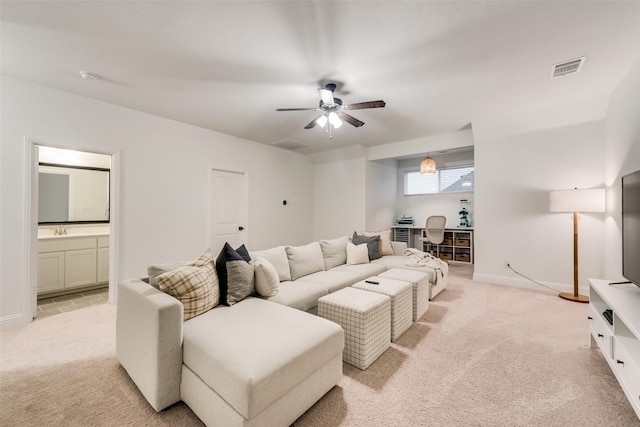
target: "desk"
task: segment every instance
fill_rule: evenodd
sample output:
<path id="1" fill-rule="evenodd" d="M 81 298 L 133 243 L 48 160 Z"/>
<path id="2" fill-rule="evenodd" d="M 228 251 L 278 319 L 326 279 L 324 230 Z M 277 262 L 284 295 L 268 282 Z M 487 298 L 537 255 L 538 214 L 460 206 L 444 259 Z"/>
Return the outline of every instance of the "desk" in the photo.
<path id="1" fill-rule="evenodd" d="M 473 251 L 473 228 L 445 228 L 445 235 L 442 244 L 438 245 L 433 245 L 433 254 L 443 260 L 457 262 L 473 264 L 474 260 Z M 426 245 L 420 240 L 424 235 L 424 227 L 398 225 L 392 227 L 393 233 L 393 240 L 407 243 L 408 247 L 424 250 Z"/>

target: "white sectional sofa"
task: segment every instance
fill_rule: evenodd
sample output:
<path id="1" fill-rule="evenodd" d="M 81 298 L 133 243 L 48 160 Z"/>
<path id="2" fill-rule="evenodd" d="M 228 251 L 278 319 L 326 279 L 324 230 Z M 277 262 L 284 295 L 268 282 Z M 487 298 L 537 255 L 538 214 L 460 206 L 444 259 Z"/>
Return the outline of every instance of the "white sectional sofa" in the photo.
<path id="1" fill-rule="evenodd" d="M 183 321 L 183 305 L 179 300 L 149 284 L 148 278 L 124 280 L 119 285 L 116 334 L 116 356 L 152 407 L 158 412 L 182 399 L 207 425 L 234 426 L 288 426 L 340 381 L 342 374 L 342 353 L 344 346 L 344 333 L 339 325 L 314 315 L 319 298 L 391 268 L 410 268 L 429 273 L 431 280 L 431 299 L 447 286 L 446 268 L 443 274 L 427 267 L 408 267 L 403 252 L 406 247 L 404 243 L 392 242 L 393 255 L 385 255 L 369 263 L 349 265 L 342 250 L 346 237 L 295 247 L 280 247 L 250 252 L 252 258 L 267 259 L 278 274 L 277 294 L 269 297 L 250 296 L 231 306 L 218 306 L 187 320 Z"/>
<path id="2" fill-rule="evenodd" d="M 301 276 L 297 278 L 281 274 L 278 294 L 272 297 L 266 297 L 265 299 L 305 311 L 315 313 L 317 309 L 317 302 L 319 298 L 330 293 L 351 285 L 368 277 L 377 275 L 391 268 L 402 268 L 420 271 L 428 274 L 430 282 L 429 299 L 433 299 L 437 295 L 447 286 L 447 271 L 442 273 L 429 267 L 407 265 L 407 257 L 403 256 L 403 252 L 407 247 L 406 243 L 391 241 L 393 255 L 385 255 L 366 264 L 349 265 L 343 262 L 335 266 L 326 262 L 328 250 L 322 251 L 325 269 Z M 281 246 L 267 250 L 249 252 L 252 258 L 264 256 L 276 266 L 288 266 L 287 247 Z M 339 239 L 320 241 L 321 249 L 326 248 L 321 243 L 335 241 Z M 279 272 L 285 269 L 281 268 Z"/>

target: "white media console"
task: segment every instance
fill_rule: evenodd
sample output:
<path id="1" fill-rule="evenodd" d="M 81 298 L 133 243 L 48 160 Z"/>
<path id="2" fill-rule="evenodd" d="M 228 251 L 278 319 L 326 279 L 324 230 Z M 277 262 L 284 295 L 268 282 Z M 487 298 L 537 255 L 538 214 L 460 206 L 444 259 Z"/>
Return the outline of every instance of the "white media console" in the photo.
<path id="1" fill-rule="evenodd" d="M 623 284 L 609 285 L 610 281 L 594 279 L 590 279 L 590 288 L 589 321 L 590 325 L 591 347 L 600 349 L 639 418 L 640 418 L 640 288 L 632 284 Z M 611 309 L 612 325 L 604 313 Z"/>

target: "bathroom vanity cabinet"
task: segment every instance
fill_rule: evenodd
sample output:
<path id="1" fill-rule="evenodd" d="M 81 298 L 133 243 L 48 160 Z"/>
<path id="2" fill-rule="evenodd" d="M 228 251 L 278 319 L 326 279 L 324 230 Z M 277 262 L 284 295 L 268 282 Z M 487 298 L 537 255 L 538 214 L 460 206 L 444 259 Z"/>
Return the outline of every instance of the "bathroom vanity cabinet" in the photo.
<path id="1" fill-rule="evenodd" d="M 53 238 L 38 239 L 38 294 L 50 293 L 108 283 L 109 267 L 109 235 L 104 236 L 57 236 Z"/>

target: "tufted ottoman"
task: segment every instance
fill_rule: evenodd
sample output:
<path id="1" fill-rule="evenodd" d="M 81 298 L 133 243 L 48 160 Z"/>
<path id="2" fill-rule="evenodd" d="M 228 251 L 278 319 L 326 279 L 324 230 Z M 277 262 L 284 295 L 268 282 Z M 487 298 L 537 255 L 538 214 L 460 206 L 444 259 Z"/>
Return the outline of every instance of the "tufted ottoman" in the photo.
<path id="1" fill-rule="evenodd" d="M 384 295 L 352 288 L 346 288 L 322 297 L 318 301 L 318 315 L 340 325 L 344 329 L 345 345 L 343 352 L 343 361 L 363 370 L 367 369 L 390 345 L 391 330 L 390 325 L 390 298 Z"/>
<path id="2" fill-rule="evenodd" d="M 391 311 L 390 321 L 391 327 L 391 341 L 395 341 L 412 325 L 413 313 L 413 285 L 408 282 L 376 276 L 356 283 L 352 286 L 353 288 L 378 293 L 390 297 Z M 367 282 L 378 282 L 376 284 Z"/>
<path id="3" fill-rule="evenodd" d="M 380 277 L 399 280 L 411 283 L 413 286 L 413 321 L 417 321 L 425 314 L 429 307 L 429 275 L 420 271 L 395 268 L 392 268 L 378 275 Z"/>

